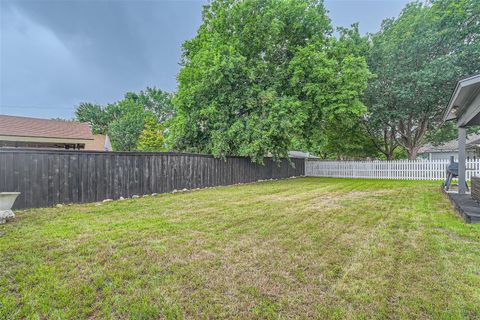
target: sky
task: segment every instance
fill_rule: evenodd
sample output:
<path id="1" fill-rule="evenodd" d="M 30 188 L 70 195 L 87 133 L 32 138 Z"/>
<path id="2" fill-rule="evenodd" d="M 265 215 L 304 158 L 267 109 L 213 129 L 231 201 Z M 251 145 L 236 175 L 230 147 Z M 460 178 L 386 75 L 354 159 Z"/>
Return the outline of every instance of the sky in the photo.
<path id="1" fill-rule="evenodd" d="M 179 70 L 182 42 L 194 37 L 201 22 L 201 10 L 206 1 L 174 1 L 98 0 L 12 1 L 0 0 L 0 114 L 5 114 L 46 118 L 73 118 L 75 107 L 81 102 L 91 102 L 103 104 L 120 100 L 126 91 L 140 91 L 148 86 L 160 88 L 167 91 L 174 91 L 177 85 L 176 76 Z M 398 16 L 408 0 L 326 0 L 325 5 L 334 26 L 349 26 L 355 22 L 359 22 L 361 33 L 378 32 L 382 19 Z"/>

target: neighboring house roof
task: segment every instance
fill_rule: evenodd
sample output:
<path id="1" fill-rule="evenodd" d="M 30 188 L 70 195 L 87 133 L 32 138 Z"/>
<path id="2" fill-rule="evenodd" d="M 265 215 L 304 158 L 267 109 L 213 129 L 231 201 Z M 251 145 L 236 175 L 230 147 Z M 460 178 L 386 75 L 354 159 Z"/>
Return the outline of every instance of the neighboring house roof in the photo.
<path id="1" fill-rule="evenodd" d="M 456 139 L 447 142 L 443 144 L 437 146 L 431 145 L 433 144 L 428 144 L 424 146 L 419 149 L 419 153 L 424 153 L 447 152 L 457 152 L 458 150 L 458 140 Z M 466 142 L 466 147 L 470 149 L 480 145 L 480 134 L 470 134 L 472 135 L 468 135 Z"/>
<path id="2" fill-rule="evenodd" d="M 0 115 L 0 136 L 24 137 L 45 138 L 54 138 L 78 140 L 93 140 L 94 136 L 92 135 L 90 125 L 86 123 L 74 122 L 70 121 L 52 120 L 35 118 L 4 115 Z"/>
<path id="3" fill-rule="evenodd" d="M 297 151 L 289 151 L 288 154 L 289 157 L 294 158 L 319 158 L 307 152 Z"/>
<path id="4" fill-rule="evenodd" d="M 85 150 L 98 151 L 112 151 L 112 148 L 108 139 L 106 135 L 93 135 L 94 139 L 93 141 L 89 141 L 85 143 Z M 107 139 L 107 144 L 106 142 Z"/>

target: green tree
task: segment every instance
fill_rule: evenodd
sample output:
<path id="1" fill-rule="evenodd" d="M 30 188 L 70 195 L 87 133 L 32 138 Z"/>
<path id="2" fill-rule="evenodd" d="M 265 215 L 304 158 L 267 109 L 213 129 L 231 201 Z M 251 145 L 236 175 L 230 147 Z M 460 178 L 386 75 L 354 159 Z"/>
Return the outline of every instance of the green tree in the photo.
<path id="1" fill-rule="evenodd" d="M 95 134 L 106 134 L 109 122 L 111 121 L 111 117 L 102 106 L 96 104 L 83 102 L 76 108 L 75 113 L 76 120 L 81 122 L 85 122 L 90 124 L 92 128 L 92 132 Z"/>
<path id="2" fill-rule="evenodd" d="M 367 81 L 371 77 L 363 57 L 368 49 L 368 41 L 366 37 L 361 37 L 358 31 L 358 25 L 354 24 L 351 29 L 339 28 L 340 35 L 339 40 L 330 37 L 328 49 L 307 47 L 299 52 L 290 65 L 296 68 L 291 83 L 297 95 L 304 98 L 303 103 L 309 107 L 308 121 L 303 127 L 303 132 L 300 137 L 306 150 L 313 152 L 326 158 L 354 158 L 372 156 L 376 153 L 363 128 L 359 123 L 366 110 L 361 100 L 362 94 L 366 87 Z M 317 119 L 317 121 L 310 121 L 310 119 Z"/>
<path id="3" fill-rule="evenodd" d="M 173 95 L 156 88 L 149 88 L 139 93 L 127 92 L 122 100 L 104 106 L 88 103 L 81 103 L 77 108 L 75 114 L 78 121 L 91 123 L 93 133 L 98 134 L 109 134 L 113 149 L 116 151 L 131 151 L 133 150 L 158 151 L 164 150 L 164 145 L 160 146 L 160 142 L 163 142 L 164 129 L 165 125 L 174 114 L 174 110 L 171 100 Z M 158 133 L 158 137 L 151 136 Z"/>
<path id="4" fill-rule="evenodd" d="M 151 111 L 161 124 L 174 116 L 175 113 L 172 101 L 173 94 L 166 92 L 154 87 L 148 87 L 143 92 L 143 90 L 138 93 L 128 92 L 125 96 L 125 98 L 131 99 L 141 104 L 146 111 Z"/>
<path id="5" fill-rule="evenodd" d="M 369 73 L 364 59 L 346 49 L 345 43 L 332 37 L 332 28 L 321 1 L 305 0 L 273 0 L 255 1 L 217 0 L 204 7 L 202 24 L 195 38 L 183 44 L 182 68 L 178 76 L 179 89 L 174 101 L 177 108 L 177 114 L 168 138 L 173 148 L 189 151 L 211 153 L 216 156 L 235 155 L 248 156 L 260 163 L 265 155 L 272 154 L 276 159 L 287 155 L 288 150 L 297 142 L 312 148 L 325 133 L 323 129 L 326 123 L 341 122 L 346 118 L 357 117 L 366 110 L 360 100 L 361 92 L 365 88 Z"/>
<path id="6" fill-rule="evenodd" d="M 398 143 L 406 149 L 409 159 L 415 159 L 419 148 L 427 141 L 426 136 L 431 136 L 428 132 L 437 129 L 441 122 L 442 113 L 448 101 L 455 83 L 460 77 L 480 71 L 480 2 L 476 0 L 434 0 L 429 3 L 416 2 L 407 5 L 398 18 L 385 20 L 380 31 L 372 37 L 372 46 L 367 59 L 371 71 L 376 74 L 376 78 L 370 82 L 365 99 L 369 109 L 369 132 L 384 142 L 381 150 L 386 156 L 392 155 Z"/>
<path id="7" fill-rule="evenodd" d="M 108 133 L 112 144 L 112 148 L 117 151 L 131 151 L 136 150 L 137 143 L 145 124 L 145 111 L 142 105 L 137 101 L 128 97 L 116 103 L 115 106 L 110 106 L 111 108 L 115 108 L 119 115 L 112 120 L 108 126 Z"/>
<path id="8" fill-rule="evenodd" d="M 139 137 L 138 142 L 137 149 L 143 151 L 156 152 L 161 151 L 165 151 L 164 130 L 163 126 L 155 115 L 149 113 L 145 118 L 145 124 L 143 129 Z"/>

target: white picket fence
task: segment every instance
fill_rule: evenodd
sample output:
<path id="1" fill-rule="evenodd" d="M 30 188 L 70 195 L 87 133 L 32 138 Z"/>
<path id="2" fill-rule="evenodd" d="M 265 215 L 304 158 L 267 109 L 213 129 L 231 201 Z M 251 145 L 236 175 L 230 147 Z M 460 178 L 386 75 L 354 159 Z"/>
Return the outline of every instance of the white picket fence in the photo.
<path id="1" fill-rule="evenodd" d="M 446 180 L 446 169 L 450 161 L 448 160 L 406 160 L 384 161 L 328 161 L 313 159 L 308 159 L 305 164 L 305 176 L 332 177 L 368 178 L 383 179 L 397 179 L 420 180 Z M 480 160 L 466 160 L 466 176 L 468 180 L 473 176 L 480 175 Z"/>

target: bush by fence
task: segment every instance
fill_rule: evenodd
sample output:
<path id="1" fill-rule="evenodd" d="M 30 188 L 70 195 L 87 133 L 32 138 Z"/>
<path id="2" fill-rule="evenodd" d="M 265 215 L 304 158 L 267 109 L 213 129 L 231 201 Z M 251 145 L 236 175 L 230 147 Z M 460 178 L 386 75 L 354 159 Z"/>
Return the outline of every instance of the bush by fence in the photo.
<path id="1" fill-rule="evenodd" d="M 24 150 L 12 149 L 10 150 L 0 150 L 0 191 L 18 191 L 22 193 L 15 203 L 15 208 L 44 207 L 60 203 L 84 203 L 137 195 L 171 192 L 175 189 L 190 189 L 250 182 L 268 179 L 277 179 L 304 175 L 304 159 L 292 159 L 294 167 L 285 159 L 278 165 L 269 158 L 265 159 L 265 165 L 254 164 L 246 157 L 228 157 L 225 161 L 206 155 L 175 153 L 131 153 L 70 151 Z"/>
<path id="2" fill-rule="evenodd" d="M 446 169 L 450 162 L 449 160 L 407 160 L 385 161 L 326 161 L 310 159 L 305 162 L 305 176 L 335 177 L 368 178 L 387 179 L 427 180 L 446 180 Z M 467 179 L 480 174 L 480 160 L 466 160 L 466 167 L 467 169 L 466 174 Z"/>

